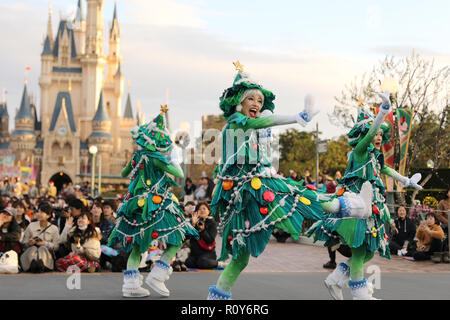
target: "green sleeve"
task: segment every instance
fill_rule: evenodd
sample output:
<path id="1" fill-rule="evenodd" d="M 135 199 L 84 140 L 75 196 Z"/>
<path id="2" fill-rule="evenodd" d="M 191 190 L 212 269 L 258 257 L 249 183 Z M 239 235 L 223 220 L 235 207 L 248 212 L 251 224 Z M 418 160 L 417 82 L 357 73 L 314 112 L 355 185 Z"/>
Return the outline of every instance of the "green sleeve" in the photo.
<path id="1" fill-rule="evenodd" d="M 184 178 L 184 174 L 182 170 L 181 169 L 171 165 L 165 163 L 160 160 L 156 159 L 153 159 L 153 163 L 157 168 L 166 172 L 179 178 Z"/>
<path id="2" fill-rule="evenodd" d="M 121 176 L 123 177 L 127 177 L 131 171 L 132 169 L 131 160 L 130 160 L 126 167 L 121 171 Z"/>
<path id="3" fill-rule="evenodd" d="M 266 117 L 250 119 L 247 120 L 245 125 L 241 125 L 233 123 L 231 123 L 230 127 L 231 129 L 242 128 L 243 130 L 254 129 L 259 129 L 271 127 L 277 124 L 275 122 L 274 116 L 268 116 Z"/>

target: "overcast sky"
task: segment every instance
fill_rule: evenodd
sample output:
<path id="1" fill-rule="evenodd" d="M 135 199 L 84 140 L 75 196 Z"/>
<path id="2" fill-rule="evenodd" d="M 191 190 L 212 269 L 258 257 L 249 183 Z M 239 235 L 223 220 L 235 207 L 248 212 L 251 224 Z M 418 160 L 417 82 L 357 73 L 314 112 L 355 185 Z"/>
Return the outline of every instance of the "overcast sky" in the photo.
<path id="1" fill-rule="evenodd" d="M 450 0 L 418 0 L 338 1 L 260 0 L 256 1 L 230 0 L 118 0 L 118 15 L 121 26 L 122 69 L 126 83 L 130 80 L 133 109 L 136 113 L 136 100 L 140 101 L 147 119 L 153 118 L 166 99 L 165 92 L 169 89 L 169 103 L 172 131 L 183 121 L 198 122 L 203 114 L 220 114 L 218 103 L 223 90 L 231 85 L 236 73 L 232 61 L 240 60 L 249 74 L 275 93 L 275 113 L 286 114 L 300 112 L 303 108 L 303 98 L 308 92 L 313 95 L 321 112 L 317 117 L 324 138 L 336 137 L 346 131 L 330 124 L 327 114 L 333 110 L 335 96 L 356 77 L 368 71 L 386 55 L 409 56 L 413 49 L 426 58 L 435 58 L 438 66 L 450 65 L 450 24 L 449 20 Z M 47 26 L 49 0 L 0 0 L 0 87 L 8 90 L 7 101 L 12 124 L 15 109 L 19 107 L 23 85 L 25 67 L 30 65 L 29 88 L 39 102 L 40 55 Z M 52 0 L 53 12 L 53 32 L 55 36 L 60 16 L 74 15 L 77 0 Z M 104 10 L 106 36 L 112 19 L 114 0 L 106 0 Z M 305 130 L 312 130 L 315 126 L 311 124 Z M 86 11 L 86 0 L 82 4 Z"/>

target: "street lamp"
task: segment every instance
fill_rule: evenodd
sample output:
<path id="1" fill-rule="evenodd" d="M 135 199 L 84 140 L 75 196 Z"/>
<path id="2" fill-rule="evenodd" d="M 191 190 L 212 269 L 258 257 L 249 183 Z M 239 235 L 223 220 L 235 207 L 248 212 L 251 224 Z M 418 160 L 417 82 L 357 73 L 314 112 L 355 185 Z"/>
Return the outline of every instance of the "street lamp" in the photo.
<path id="1" fill-rule="evenodd" d="M 181 148 L 182 150 L 183 171 L 184 175 L 182 186 L 182 197 L 184 197 L 185 193 L 185 189 L 187 174 L 186 153 L 186 149 L 190 143 L 190 139 L 189 134 L 190 124 L 186 122 L 184 122 L 180 124 L 180 131 L 176 135 L 175 140 L 175 144 Z"/>
<path id="2" fill-rule="evenodd" d="M 431 160 L 428 160 L 426 164 L 428 168 L 433 169 L 434 168 L 434 164 L 433 160 L 429 159 Z"/>
<path id="3" fill-rule="evenodd" d="M 92 156 L 91 173 L 91 196 L 94 197 L 94 191 L 95 173 L 95 156 L 98 150 L 96 146 L 94 145 L 93 145 L 89 148 L 89 152 Z"/>
<path id="4" fill-rule="evenodd" d="M 98 196 L 101 196 L 101 186 L 102 170 L 102 158 L 101 154 L 99 154 L 98 159 L 98 166 L 99 170 L 98 177 Z"/>

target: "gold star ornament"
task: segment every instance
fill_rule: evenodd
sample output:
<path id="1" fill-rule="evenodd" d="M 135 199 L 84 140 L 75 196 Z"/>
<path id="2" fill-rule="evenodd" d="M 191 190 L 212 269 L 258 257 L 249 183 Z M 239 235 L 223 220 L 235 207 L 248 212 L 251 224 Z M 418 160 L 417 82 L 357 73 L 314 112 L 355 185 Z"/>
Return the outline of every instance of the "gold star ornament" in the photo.
<path id="1" fill-rule="evenodd" d="M 240 71 L 238 72 L 243 72 L 244 68 L 244 66 L 238 61 L 234 62 L 233 63 L 234 67 L 235 65 L 236 70 Z"/>
<path id="2" fill-rule="evenodd" d="M 168 106 L 166 105 L 161 105 L 161 107 L 160 111 L 161 111 L 160 115 L 163 116 L 164 116 L 164 115 L 168 110 Z"/>
<path id="3" fill-rule="evenodd" d="M 364 100 L 360 97 L 359 96 L 357 100 L 360 107 L 362 107 L 364 103 Z"/>

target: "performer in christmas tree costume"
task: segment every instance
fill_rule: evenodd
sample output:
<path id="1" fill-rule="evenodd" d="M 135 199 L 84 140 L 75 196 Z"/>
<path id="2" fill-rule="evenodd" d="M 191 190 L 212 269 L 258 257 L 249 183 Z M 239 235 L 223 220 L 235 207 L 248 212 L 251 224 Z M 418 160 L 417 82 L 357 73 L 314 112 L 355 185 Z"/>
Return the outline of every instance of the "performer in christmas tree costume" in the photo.
<path id="1" fill-rule="evenodd" d="M 143 278 L 138 271 L 142 253 L 146 252 L 153 241 L 160 241 L 168 247 L 145 279 L 150 288 L 163 296 L 171 295 L 164 283 L 172 273 L 172 269 L 169 264 L 174 257 L 184 239 L 186 234 L 198 236 L 197 232 L 184 217 L 179 207 L 177 197 L 170 192 L 170 187 L 178 185 L 167 175 L 170 174 L 183 179 L 183 173 L 179 165 L 174 159 L 174 151 L 171 140 L 164 124 L 164 114 L 167 110 L 167 106 L 162 106 L 160 114 L 151 122 L 143 125 L 132 130 L 132 136 L 138 146 L 138 150 L 121 173 L 123 177 L 130 176 L 130 184 L 126 195 L 118 210 L 118 221 L 110 237 L 108 247 L 120 241 L 124 251 L 131 252 L 127 264 L 127 269 L 124 273 L 124 281 L 122 289 L 123 297 L 144 297 L 150 295 L 149 291 L 142 287 Z M 170 162 L 162 153 L 170 152 L 169 156 Z"/>
<path id="2" fill-rule="evenodd" d="M 313 187 L 304 187 L 292 180 L 281 177 L 272 166 L 267 156 L 267 151 L 261 141 L 268 138 L 264 128 L 280 125 L 297 123 L 305 127 L 318 111 L 314 110 L 310 95 L 305 100 L 305 108 L 301 113 L 293 115 L 269 115 L 274 109 L 274 94 L 249 78 L 244 72 L 241 64 L 236 61 L 235 65 L 239 71 L 231 88 L 225 90 L 220 100 L 220 107 L 227 121 L 222 133 L 223 144 L 222 161 L 215 170 L 217 183 L 211 204 L 212 214 L 220 214 L 219 232 L 222 236 L 222 249 L 219 261 L 227 260 L 231 253 L 232 259 L 220 276 L 216 285 L 210 287 L 208 299 L 218 299 L 223 300 L 231 298 L 231 289 L 239 275 L 248 264 L 250 255 L 256 257 L 263 252 L 269 240 L 274 228 L 283 229 L 296 239 L 300 236 L 304 219 L 318 220 L 324 219 L 323 210 L 337 212 L 340 208 L 339 198 L 320 193 Z M 350 204 L 350 211 L 356 214 L 368 209 L 369 204 L 360 195 L 346 201 Z M 270 111 L 268 116 L 257 117 L 263 113 L 267 114 L 266 110 Z"/>
<path id="3" fill-rule="evenodd" d="M 373 188 L 373 196 L 371 200 L 371 209 L 367 215 L 358 218 L 350 216 L 344 211 L 330 215 L 326 220 L 316 222 L 308 231 L 308 235 L 314 234 L 314 239 L 325 241 L 325 246 L 338 246 L 341 242 L 350 246 L 352 250 L 352 256 L 346 263 L 340 263 L 336 269 L 325 279 L 325 284 L 333 298 L 337 300 L 343 300 L 342 287 L 348 282 L 354 299 L 374 299 L 372 286 L 364 276 L 364 264 L 371 260 L 377 249 L 381 257 L 390 258 L 389 246 L 384 223 L 391 224 L 389 211 L 385 204 L 385 188 L 380 177 L 381 172 L 400 182 L 405 187 L 413 187 L 417 189 L 423 189 L 418 183 L 421 178 L 421 174 L 416 174 L 409 178 L 402 176 L 394 170 L 384 164 L 384 158 L 381 149 L 382 145 L 388 142 L 388 126 L 383 123 L 384 117 L 391 112 L 391 104 L 389 91 L 379 95 L 382 100 L 382 104 L 379 112 L 375 119 L 370 113 L 363 109 L 360 111 L 357 122 L 348 134 L 350 146 L 354 149 L 350 153 L 348 167 L 342 179 L 340 179 L 337 194 L 345 194 L 349 191 L 358 193 L 364 184 L 370 183 Z M 342 208 L 346 206 L 345 198 L 340 198 Z"/>

